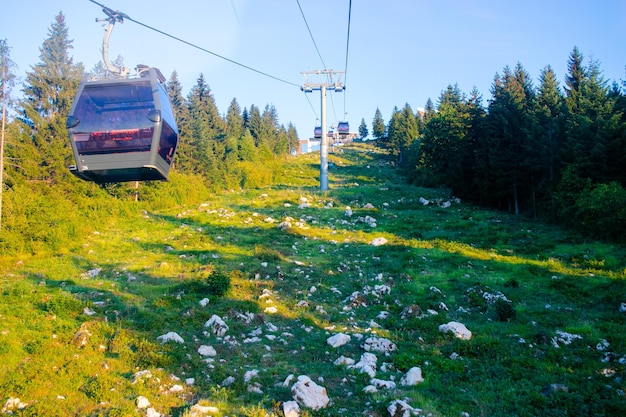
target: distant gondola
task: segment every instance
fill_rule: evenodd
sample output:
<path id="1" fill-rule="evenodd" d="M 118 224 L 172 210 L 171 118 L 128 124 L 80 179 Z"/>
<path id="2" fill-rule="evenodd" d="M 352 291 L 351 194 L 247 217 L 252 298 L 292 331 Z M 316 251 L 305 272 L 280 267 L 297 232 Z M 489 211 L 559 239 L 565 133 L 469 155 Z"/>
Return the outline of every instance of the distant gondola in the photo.
<path id="1" fill-rule="evenodd" d="M 98 183 L 155 180 L 167 180 L 178 142 L 178 131 L 167 93 L 164 87 L 165 79 L 158 69 L 144 67 L 139 72 L 140 76 L 136 78 L 126 78 L 91 80 L 85 79 L 80 86 L 67 119 L 70 140 L 76 164 L 70 168 L 71 172 L 81 179 Z"/>
<path id="2" fill-rule="evenodd" d="M 317 139 L 321 139 L 322 135 L 322 127 L 320 126 L 316 126 L 314 130 L 314 138 Z"/>
<path id="3" fill-rule="evenodd" d="M 345 136 L 349 134 L 349 123 L 346 121 L 342 121 L 344 122 L 339 122 L 337 126 L 337 131 L 340 136 Z"/>

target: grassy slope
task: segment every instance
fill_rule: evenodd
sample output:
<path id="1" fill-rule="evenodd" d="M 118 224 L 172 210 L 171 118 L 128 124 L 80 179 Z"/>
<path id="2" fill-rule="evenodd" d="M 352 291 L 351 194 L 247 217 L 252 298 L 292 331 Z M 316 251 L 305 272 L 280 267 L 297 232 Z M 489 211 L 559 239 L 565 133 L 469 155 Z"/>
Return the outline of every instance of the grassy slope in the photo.
<path id="1" fill-rule="evenodd" d="M 189 405 L 198 402 L 219 408 L 217 415 L 261 415 L 278 412 L 278 402 L 291 400 L 290 389 L 282 384 L 289 375 L 307 375 L 326 388 L 332 404 L 322 411 L 304 411 L 303 415 L 387 415 L 386 406 L 397 398 L 436 416 L 483 415 L 557 416 L 566 415 L 626 415 L 624 371 L 626 359 L 626 313 L 619 313 L 620 303 L 626 302 L 626 257 L 624 248 L 588 241 L 557 228 L 453 202 L 450 208 L 420 204 L 419 198 L 448 200 L 444 190 L 420 189 L 402 184 L 385 155 L 363 145 L 331 155 L 330 192 L 319 193 L 316 155 L 302 156 L 289 161 L 279 185 L 264 189 L 220 194 L 201 206 L 152 211 L 96 227 L 85 239 L 61 254 L 3 261 L 0 323 L 0 401 L 18 397 L 27 405 L 18 415 L 143 415 L 134 407 L 137 395 L 146 396 L 157 411 L 170 415 L 190 415 Z M 364 338 L 374 334 L 392 340 L 398 348 L 388 356 L 379 353 L 377 378 L 398 381 L 411 366 L 422 367 L 425 383 L 367 394 L 362 391 L 371 381 L 367 375 L 332 364 L 341 354 L 359 361 Z M 203 279 L 214 269 L 230 274 L 232 285 L 225 297 L 214 296 Z M 439 332 L 439 325 L 454 320 L 462 322 L 474 333 L 467 342 Z M 224 338 L 212 334 L 203 325 L 215 313 L 231 327 Z M 352 335 L 351 342 L 336 349 L 325 340 L 338 331 Z M 176 330 L 186 343 L 157 343 L 156 337 Z M 218 355 L 208 360 L 196 353 L 201 344 L 214 347 Z M 556 340 L 558 330 L 579 336 L 569 346 Z M 501 294 L 512 303 L 488 303 L 481 294 Z M 152 376 L 133 382 L 134 373 L 150 369 Z M 376 236 L 388 239 L 383 247 L 369 244 Z M 390 293 L 375 293 L 376 286 L 388 285 Z M 227 387 L 219 386 L 229 375 L 236 379 Z M 244 374 L 256 370 L 258 374 L 245 383 Z M 282 230 L 277 225 L 287 219 L 292 226 Z M 211 300 L 205 308 L 198 304 L 205 296 Z M 376 228 L 369 225 L 366 216 L 376 219 Z M 352 218 L 345 215 L 346 205 L 353 209 Z M 562 388 L 546 393 L 552 383 Z M 597 348 L 605 339 L 609 347 Z M 305 197 L 308 207 L 299 207 Z"/>

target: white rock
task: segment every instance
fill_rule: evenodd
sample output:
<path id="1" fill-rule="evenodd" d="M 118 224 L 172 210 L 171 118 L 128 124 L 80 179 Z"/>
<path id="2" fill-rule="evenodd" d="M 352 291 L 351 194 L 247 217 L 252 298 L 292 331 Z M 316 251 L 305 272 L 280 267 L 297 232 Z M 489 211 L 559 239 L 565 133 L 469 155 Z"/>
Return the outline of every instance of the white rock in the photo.
<path id="1" fill-rule="evenodd" d="M 448 332 L 452 332 L 456 337 L 462 340 L 470 340 L 472 336 L 472 332 L 468 330 L 464 324 L 457 322 L 451 321 L 451 322 L 439 326 L 439 331 L 444 333 Z"/>
<path id="2" fill-rule="evenodd" d="M 376 208 L 370 203 L 368 203 L 364 205 L 363 208 L 366 209 L 372 209 Z"/>
<path id="3" fill-rule="evenodd" d="M 278 310 L 276 307 L 272 306 L 264 309 L 264 312 L 268 314 L 275 314 L 279 311 Z"/>
<path id="4" fill-rule="evenodd" d="M 623 313 L 626 312 L 626 303 L 621 303 L 619 310 L 619 312 Z"/>
<path id="5" fill-rule="evenodd" d="M 362 373 L 366 373 L 371 377 L 369 378 L 374 378 L 376 374 L 377 364 L 377 358 L 374 354 L 365 352 L 362 355 L 359 362 L 353 365 L 348 365 L 347 368 L 350 369 L 359 369 Z"/>
<path id="6" fill-rule="evenodd" d="M 342 355 L 337 359 L 334 361 L 334 365 L 338 366 L 342 365 L 349 366 L 354 364 L 355 362 L 355 360 L 351 358 L 347 357 L 346 357 Z"/>
<path id="7" fill-rule="evenodd" d="M 400 379 L 400 384 L 404 386 L 412 386 L 424 382 L 422 374 L 421 368 L 417 367 L 413 367 Z"/>
<path id="8" fill-rule="evenodd" d="M 388 411 L 391 417 L 410 417 L 413 415 L 420 415 L 422 410 L 413 408 L 409 404 L 404 401 L 400 400 L 394 400 L 387 408 Z"/>
<path id="9" fill-rule="evenodd" d="M 145 409 L 149 407 L 150 407 L 150 402 L 147 398 L 143 396 L 140 396 L 136 398 L 135 403 L 137 408 L 141 409 Z"/>
<path id="10" fill-rule="evenodd" d="M 161 415 L 160 413 L 155 410 L 155 409 L 151 407 L 146 410 L 146 417 L 160 417 Z"/>
<path id="11" fill-rule="evenodd" d="M 210 328 L 215 335 L 219 337 L 224 336 L 229 329 L 228 325 L 224 321 L 222 318 L 216 315 L 212 315 L 212 317 L 205 323 L 204 327 Z"/>
<path id="12" fill-rule="evenodd" d="M 327 406 L 330 401 L 325 388 L 317 384 L 305 375 L 300 375 L 296 383 L 292 386 L 291 391 L 293 399 L 303 406 L 314 410 L 318 410 Z"/>
<path id="13" fill-rule="evenodd" d="M 353 214 L 353 212 L 350 206 L 346 206 L 345 211 L 345 216 L 347 217 L 351 217 Z"/>
<path id="14" fill-rule="evenodd" d="M 190 417 L 199 417 L 204 416 L 208 414 L 214 414 L 220 412 L 219 408 L 211 406 L 202 406 L 198 404 L 194 404 L 190 409 Z"/>
<path id="15" fill-rule="evenodd" d="M 210 300 L 207 298 L 203 298 L 205 299 L 200 300 L 199 304 L 203 307 L 205 307 L 209 304 Z"/>
<path id="16" fill-rule="evenodd" d="M 332 336 L 327 339 L 327 345 L 328 343 L 331 347 L 336 348 L 346 344 L 347 343 L 351 340 L 350 336 L 343 333 L 339 333 Z"/>
<path id="17" fill-rule="evenodd" d="M 184 387 L 178 384 L 174 384 L 169 390 L 170 392 L 175 393 L 183 392 L 184 391 Z"/>
<path id="18" fill-rule="evenodd" d="M 377 237 L 372 240 L 371 243 L 372 246 L 381 246 L 386 244 L 387 243 L 387 239 L 383 237 Z"/>
<path id="19" fill-rule="evenodd" d="M 368 337 L 365 341 L 363 345 L 364 350 L 368 352 L 372 351 L 377 352 L 383 353 L 387 356 L 392 352 L 396 350 L 397 348 L 395 344 L 389 340 L 385 338 L 373 337 Z"/>
<path id="20" fill-rule="evenodd" d="M 236 380 L 233 376 L 229 376 L 222 381 L 220 385 L 223 387 L 226 387 L 232 385 Z"/>
<path id="21" fill-rule="evenodd" d="M 202 345 L 197 349 L 198 353 L 202 356 L 210 356 L 212 357 L 217 355 L 217 353 L 215 349 L 211 346 L 206 345 Z"/>
<path id="22" fill-rule="evenodd" d="M 287 401 L 282 403 L 282 406 L 284 417 L 299 417 L 300 415 L 300 408 L 297 402 L 295 401 Z"/>
<path id="23" fill-rule="evenodd" d="M 375 378 L 374 378 L 370 380 L 370 384 L 376 387 L 377 388 L 391 389 L 395 389 L 396 387 L 396 383 L 392 381 L 383 380 Z"/>
<path id="24" fill-rule="evenodd" d="M 158 341 L 164 344 L 170 341 L 183 344 L 184 340 L 178 333 L 174 332 L 169 332 L 165 334 L 157 337 L 157 341 Z"/>
<path id="25" fill-rule="evenodd" d="M 428 205 L 430 203 L 429 200 L 425 199 L 424 197 L 420 197 L 419 200 L 420 204 L 424 205 Z"/>
<path id="26" fill-rule="evenodd" d="M 259 370 L 253 369 L 255 370 L 252 370 L 245 372 L 244 377 L 244 382 L 247 383 L 251 381 L 254 378 L 258 377 L 259 373 Z"/>

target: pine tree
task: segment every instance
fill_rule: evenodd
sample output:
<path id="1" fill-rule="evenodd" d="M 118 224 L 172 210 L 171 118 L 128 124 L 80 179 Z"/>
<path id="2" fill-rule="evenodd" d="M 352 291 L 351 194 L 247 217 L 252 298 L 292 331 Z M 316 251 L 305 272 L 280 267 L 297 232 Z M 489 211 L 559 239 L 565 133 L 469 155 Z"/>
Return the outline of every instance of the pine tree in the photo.
<path id="1" fill-rule="evenodd" d="M 67 172 L 67 167 L 70 163 L 71 154 L 65 120 L 84 72 L 82 64 L 75 64 L 69 54 L 73 41 L 69 39 L 68 28 L 65 23 L 65 16 L 60 12 L 56 17 L 48 32 L 49 36 L 40 48 L 40 56 L 41 62 L 35 65 L 27 74 L 24 91 L 24 99 L 21 103 L 23 118 L 32 129 L 32 140 L 39 151 L 42 171 L 33 175 L 39 176 L 50 179 Z"/>
<path id="2" fill-rule="evenodd" d="M 377 107 L 374 117 L 372 127 L 372 134 L 375 140 L 380 140 L 384 139 L 386 132 L 386 128 L 385 123 L 383 119 L 382 114 Z"/>
<path id="3" fill-rule="evenodd" d="M 358 129 L 359 135 L 359 136 L 363 141 L 369 134 L 369 132 L 366 124 L 364 118 L 362 118 L 361 122 Z"/>

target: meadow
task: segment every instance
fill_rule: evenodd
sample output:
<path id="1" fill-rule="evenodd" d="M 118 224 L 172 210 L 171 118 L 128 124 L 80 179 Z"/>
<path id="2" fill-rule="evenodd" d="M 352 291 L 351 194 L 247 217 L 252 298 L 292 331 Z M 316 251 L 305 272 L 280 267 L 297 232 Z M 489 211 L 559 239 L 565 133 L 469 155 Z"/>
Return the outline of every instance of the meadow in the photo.
<path id="1" fill-rule="evenodd" d="M 60 248 L 27 255 L 2 256 L 0 267 L 0 405 L 2 413 L 20 416 L 283 416 L 283 402 L 293 401 L 291 389 L 298 376 L 305 375 L 326 389 L 330 403 L 317 410 L 301 406 L 300 416 L 390 416 L 389 405 L 399 400 L 411 407 L 408 415 L 457 416 L 626 416 L 626 247 L 595 240 L 541 221 L 480 208 L 456 199 L 448 190 L 419 188 L 405 183 L 397 173 L 392 158 L 373 145 L 355 144 L 336 149 L 330 154 L 329 191 L 319 192 L 319 155 L 290 156 L 273 186 L 216 193 L 200 204 L 167 206 L 145 202 L 129 202 L 125 214 L 87 222 L 88 233 Z M 371 338 L 393 343 L 386 351 L 368 351 L 376 355 L 375 376 L 350 363 L 359 363 Z M 449 322 L 463 323 L 472 334 L 469 341 L 439 329 Z M 424 381 L 410 386 L 399 383 L 408 370 L 419 366 Z M 347 343 L 333 348 L 327 340 L 340 333 L 349 336 Z M 227 327 L 219 331 L 207 324 L 217 316 Z M 179 337 L 169 341 L 161 336 L 174 333 Z"/>

